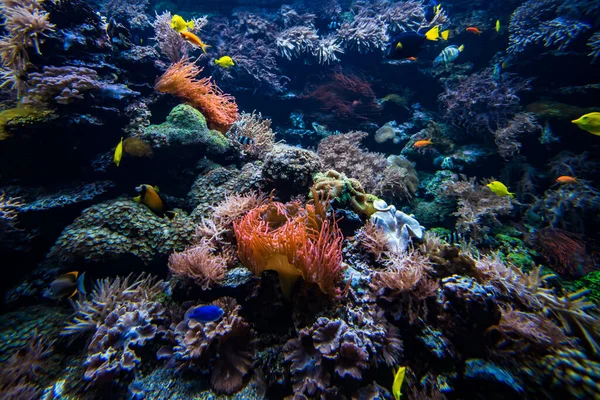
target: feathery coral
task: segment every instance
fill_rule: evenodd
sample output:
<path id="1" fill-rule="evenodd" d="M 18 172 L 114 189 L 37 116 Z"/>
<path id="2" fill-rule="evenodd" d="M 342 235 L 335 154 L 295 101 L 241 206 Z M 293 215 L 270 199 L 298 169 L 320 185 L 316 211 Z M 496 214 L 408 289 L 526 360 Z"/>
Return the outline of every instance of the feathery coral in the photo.
<path id="1" fill-rule="evenodd" d="M 202 72 L 202 68 L 198 67 L 193 63 L 183 59 L 170 66 L 167 70 L 157 81 L 155 85 L 155 89 L 160 92 L 171 94 L 181 98 L 195 108 L 202 112 L 213 129 L 217 129 L 223 133 L 227 131 L 236 120 L 238 116 L 238 108 L 233 96 L 223 93 L 221 90 L 211 78 L 196 78 Z"/>
<path id="2" fill-rule="evenodd" d="M 209 240 L 203 238 L 198 244 L 179 253 L 173 253 L 169 258 L 169 269 L 174 275 L 183 276 L 193 279 L 204 291 L 223 280 L 225 276 L 226 266 L 225 260 L 221 257 L 214 255 Z"/>

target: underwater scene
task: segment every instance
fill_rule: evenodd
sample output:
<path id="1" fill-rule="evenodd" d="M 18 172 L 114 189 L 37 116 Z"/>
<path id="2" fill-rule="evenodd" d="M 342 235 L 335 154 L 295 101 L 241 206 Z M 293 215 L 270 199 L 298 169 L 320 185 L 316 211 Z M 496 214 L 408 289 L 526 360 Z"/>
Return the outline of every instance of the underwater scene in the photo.
<path id="1" fill-rule="evenodd" d="M 446 399 L 600 399 L 600 0 L 0 0 L 0 288 L 0 399 L 413 400 Z"/>

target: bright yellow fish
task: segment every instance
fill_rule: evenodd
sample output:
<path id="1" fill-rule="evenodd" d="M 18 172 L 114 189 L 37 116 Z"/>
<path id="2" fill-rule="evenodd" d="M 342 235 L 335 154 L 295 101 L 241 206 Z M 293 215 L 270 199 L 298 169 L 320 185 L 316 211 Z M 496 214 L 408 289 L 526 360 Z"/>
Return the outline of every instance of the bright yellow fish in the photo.
<path id="1" fill-rule="evenodd" d="M 117 165 L 117 168 L 119 166 L 122 158 L 123 148 L 123 138 L 121 138 L 121 140 L 117 146 L 115 150 L 113 158 L 113 162 Z"/>
<path id="2" fill-rule="evenodd" d="M 231 57 L 229 56 L 224 56 L 220 58 L 215 60 L 215 64 L 218 65 L 223 68 L 229 68 L 235 65 Z"/>
<path id="3" fill-rule="evenodd" d="M 497 20 L 495 25 L 495 29 L 497 33 L 499 33 L 501 28 L 500 22 L 501 21 Z"/>
<path id="4" fill-rule="evenodd" d="M 178 15 L 174 15 L 172 18 L 171 23 L 171 28 L 175 30 L 176 32 L 180 33 L 194 28 L 194 22 L 192 21 L 186 22 L 182 17 Z"/>
<path id="5" fill-rule="evenodd" d="M 506 186 L 502 183 L 498 181 L 493 181 L 486 185 L 490 190 L 498 196 L 507 196 L 507 195 L 514 199 L 514 193 L 508 192 L 508 190 Z"/>
<path id="6" fill-rule="evenodd" d="M 595 135 L 600 136 L 600 112 L 593 112 L 584 115 L 577 119 L 570 121 L 577 125 L 580 129 L 585 130 Z"/>
<path id="7" fill-rule="evenodd" d="M 399 367 L 395 374 L 393 383 L 392 388 L 392 392 L 395 399 L 395 400 L 399 400 L 401 396 L 401 388 L 405 375 L 406 371 L 406 367 Z"/>

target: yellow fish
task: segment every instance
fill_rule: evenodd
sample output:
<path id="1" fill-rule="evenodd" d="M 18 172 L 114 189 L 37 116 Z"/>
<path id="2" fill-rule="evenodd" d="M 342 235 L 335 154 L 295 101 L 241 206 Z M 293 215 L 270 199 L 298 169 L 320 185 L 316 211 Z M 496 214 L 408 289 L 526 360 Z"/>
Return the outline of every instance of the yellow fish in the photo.
<path id="1" fill-rule="evenodd" d="M 194 28 L 194 22 L 192 21 L 186 22 L 182 17 L 178 15 L 174 15 L 172 18 L 171 23 L 171 28 L 175 30 L 176 32 L 180 33 Z"/>
<path id="2" fill-rule="evenodd" d="M 123 150 L 123 138 L 121 138 L 121 140 L 119 144 L 117 146 L 115 150 L 113 158 L 113 162 L 117 165 L 117 168 L 119 166 L 122 158 Z"/>
<path id="3" fill-rule="evenodd" d="M 231 67 L 235 65 L 231 57 L 229 56 L 224 56 L 220 58 L 215 60 L 215 64 L 218 65 L 223 68 L 227 68 Z"/>
<path id="4" fill-rule="evenodd" d="M 392 392 L 395 399 L 395 400 L 399 400 L 401 395 L 401 388 L 405 375 L 406 371 L 406 367 L 399 367 L 395 374 L 393 383 L 392 388 Z"/>
<path id="5" fill-rule="evenodd" d="M 514 199 L 514 193 L 508 192 L 508 190 L 506 186 L 502 183 L 498 181 L 493 181 L 486 185 L 490 190 L 498 196 L 507 196 L 507 195 Z"/>
<path id="6" fill-rule="evenodd" d="M 501 28 L 500 22 L 501 21 L 497 20 L 495 25 L 495 29 L 497 33 L 499 33 Z"/>
<path id="7" fill-rule="evenodd" d="M 159 216 L 164 216 L 165 206 L 163 201 L 158 193 L 158 187 L 145 184 L 143 184 L 135 188 L 136 192 L 140 195 L 133 198 L 134 201 L 145 204 L 152 211 Z"/>
<path id="8" fill-rule="evenodd" d="M 577 125 L 580 129 L 585 130 L 595 135 L 600 136 L 600 112 L 593 112 L 584 115 L 577 119 L 570 121 Z"/>

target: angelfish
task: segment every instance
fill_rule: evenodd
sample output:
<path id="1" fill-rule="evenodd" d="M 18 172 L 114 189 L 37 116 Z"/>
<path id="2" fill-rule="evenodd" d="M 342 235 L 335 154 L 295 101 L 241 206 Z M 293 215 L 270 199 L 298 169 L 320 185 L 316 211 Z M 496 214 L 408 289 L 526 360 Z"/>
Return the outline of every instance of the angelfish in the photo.
<path id="1" fill-rule="evenodd" d="M 79 292 L 85 295 L 86 291 L 84 285 L 84 280 L 85 272 L 80 275 L 78 271 L 72 271 L 58 277 L 50 283 L 49 287 L 44 291 L 43 296 L 49 298 L 57 300 L 67 297 L 70 298 Z"/>

